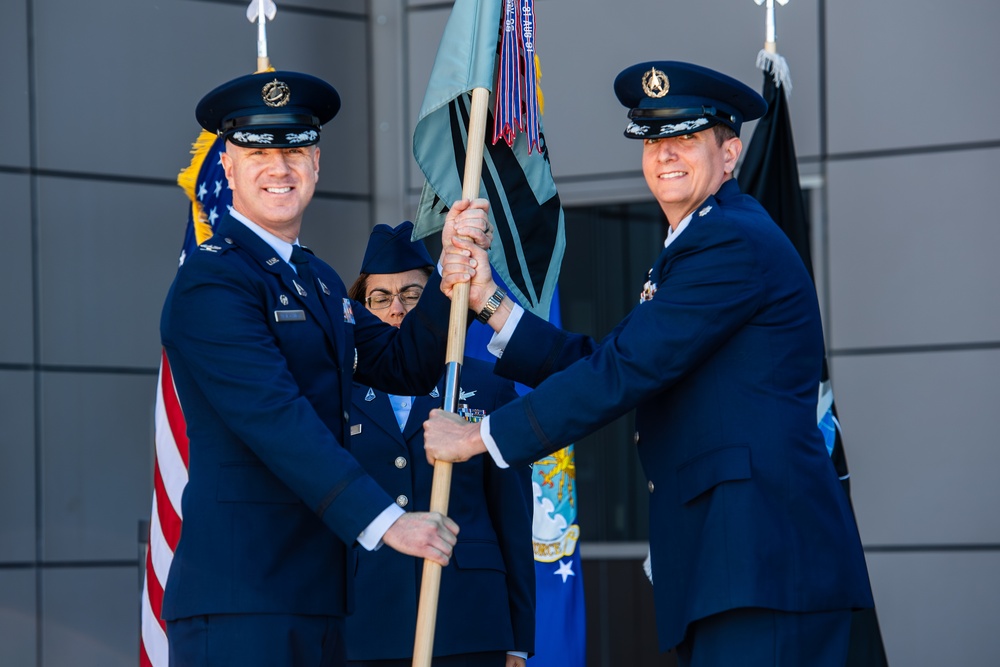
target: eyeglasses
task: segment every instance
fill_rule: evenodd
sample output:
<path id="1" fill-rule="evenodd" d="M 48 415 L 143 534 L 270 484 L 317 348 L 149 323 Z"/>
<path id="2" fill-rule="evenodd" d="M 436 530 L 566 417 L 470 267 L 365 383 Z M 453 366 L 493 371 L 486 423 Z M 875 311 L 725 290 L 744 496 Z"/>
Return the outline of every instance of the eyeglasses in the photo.
<path id="1" fill-rule="evenodd" d="M 411 287 L 399 293 L 390 293 L 382 291 L 376 291 L 366 298 L 365 303 L 369 309 L 374 310 L 384 309 L 390 307 L 394 299 L 398 297 L 401 304 L 405 309 L 409 309 L 416 305 L 422 294 L 423 288 L 417 287 Z"/>

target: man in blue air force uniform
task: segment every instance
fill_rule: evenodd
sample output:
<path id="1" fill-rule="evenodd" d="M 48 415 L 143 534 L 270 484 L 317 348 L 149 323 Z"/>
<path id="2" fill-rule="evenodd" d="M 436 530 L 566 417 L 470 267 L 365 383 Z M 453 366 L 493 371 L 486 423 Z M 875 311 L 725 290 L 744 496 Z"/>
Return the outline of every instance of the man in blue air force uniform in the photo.
<path id="1" fill-rule="evenodd" d="M 530 467 L 524 464 L 513 471 L 499 469 L 487 456 L 477 456 L 452 468 L 449 515 L 461 528 L 451 561 L 441 574 L 433 660 L 434 667 L 522 667 L 534 646 L 534 560 L 531 535 L 532 508 Z M 433 474 L 424 454 L 422 425 L 431 409 L 441 407 L 445 388 L 443 380 L 428 394 L 393 396 L 367 383 L 355 382 L 352 395 L 350 451 L 363 467 L 401 506 L 418 510 L 429 507 Z M 370 552 L 356 547 L 354 571 L 356 602 L 354 613 L 346 620 L 348 667 L 411 667 L 423 561 L 388 549 Z M 429 296 L 424 288 L 434 264 L 421 241 L 411 241 L 413 226 L 408 220 L 394 228 L 377 224 L 370 237 L 358 278 L 347 293 L 386 323 L 398 326 L 415 313 L 415 303 Z M 491 363 L 468 357 L 462 362 L 459 409 L 469 420 L 478 420 L 517 396 L 513 383 L 493 375 Z"/>
<path id="2" fill-rule="evenodd" d="M 756 92 L 728 76 L 690 63 L 644 62 L 621 71 L 614 84 L 618 99 L 631 110 L 625 136 L 643 141 L 642 166 L 647 183 L 671 227 L 634 310 L 601 342 L 564 332 L 511 304 L 485 274 L 474 279 L 470 303 L 490 311 L 498 373 L 536 387 L 532 393 L 497 410 L 481 424 L 468 426 L 437 410 L 424 427 L 428 459 L 460 460 L 487 450 L 500 465 L 533 462 L 635 408 L 635 444 L 648 481 L 650 504 L 650 546 L 660 648 L 676 648 L 681 666 L 838 666 L 846 662 L 851 610 L 873 605 L 859 534 L 815 420 L 824 345 L 817 299 L 809 275 L 792 245 L 755 200 L 740 193 L 732 174 L 743 146 L 737 134 L 743 121 L 761 117 L 767 105 Z"/>
<path id="3" fill-rule="evenodd" d="M 162 310 L 161 335 L 185 417 L 190 445 L 189 480 L 182 499 L 184 530 L 168 576 L 161 615 L 167 622 L 171 666 L 338 666 L 344 663 L 343 618 L 354 606 L 347 571 L 350 544 L 372 550 L 385 545 L 447 566 L 459 527 L 440 514 L 405 512 L 361 467 L 344 447 L 349 438 L 349 402 L 352 378 L 402 394 L 430 392 L 442 369 L 450 303 L 438 289 L 466 276 L 445 270 L 445 277 L 431 276 L 429 292 L 401 329 L 389 326 L 349 299 L 338 273 L 297 244 L 302 218 L 318 180 L 320 128 L 339 111 L 340 98 L 332 86 L 310 75 L 280 71 L 248 75 L 219 86 L 202 99 L 195 114 L 203 127 L 228 139 L 222 161 L 233 196 L 233 209 L 216 224 L 215 233 L 179 270 Z M 467 224 L 460 233 L 489 241 Z"/>

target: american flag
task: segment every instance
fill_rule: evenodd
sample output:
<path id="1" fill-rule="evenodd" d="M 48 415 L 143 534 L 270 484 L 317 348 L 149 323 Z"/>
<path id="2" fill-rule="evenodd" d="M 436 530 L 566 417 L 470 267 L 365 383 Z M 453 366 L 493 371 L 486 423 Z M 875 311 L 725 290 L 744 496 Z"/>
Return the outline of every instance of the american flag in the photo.
<path id="1" fill-rule="evenodd" d="M 163 593 L 174 552 L 180 538 L 183 520 L 181 498 L 188 479 L 188 444 L 185 421 L 180 402 L 175 390 L 167 356 L 162 351 L 157 389 L 154 422 L 155 449 L 154 486 L 150 519 L 149 546 L 146 557 L 141 612 L 140 667 L 169 667 L 169 658 L 165 623 L 161 617 Z M 178 183 L 188 195 L 191 201 L 184 243 L 180 254 L 179 265 L 200 244 L 210 237 L 215 223 L 231 204 L 231 194 L 222 168 L 220 155 L 224 148 L 224 140 L 203 131 L 192 147 L 192 163 L 178 175 Z"/>

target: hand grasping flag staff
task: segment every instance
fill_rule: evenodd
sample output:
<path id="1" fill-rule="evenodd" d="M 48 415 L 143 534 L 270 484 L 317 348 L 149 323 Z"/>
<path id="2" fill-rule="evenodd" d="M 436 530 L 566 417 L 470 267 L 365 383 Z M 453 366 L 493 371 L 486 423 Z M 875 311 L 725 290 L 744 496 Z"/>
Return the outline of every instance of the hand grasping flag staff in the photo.
<path id="1" fill-rule="evenodd" d="M 414 155 L 426 178 L 415 220 L 414 238 L 422 238 L 440 229 L 449 204 L 461 198 L 486 197 L 491 202 L 490 219 L 496 234 L 490 253 L 491 264 L 516 301 L 542 317 L 549 317 L 565 245 L 564 216 L 552 176 L 540 118 L 535 50 L 535 26 L 532 0 L 456 0 L 439 47 L 414 134 Z M 536 560 L 536 581 L 555 579 L 553 569 L 561 569 L 560 582 L 570 581 L 564 603 L 548 599 L 539 584 L 535 665 L 582 666 L 584 633 L 579 554 L 573 555 L 578 528 L 570 521 L 563 527 L 566 559 Z M 414 652 L 414 666 L 428 666 L 431 660 L 440 571 L 434 563 L 425 562 Z M 535 469 L 534 480 L 544 492 L 575 474 L 571 446 Z M 438 466 L 450 471 L 450 464 L 437 463 L 431 509 L 447 513 L 449 473 L 438 474 Z M 456 326 L 456 309 L 464 325 L 467 289 L 461 303 L 453 295 L 452 328 L 464 346 L 464 326 Z M 567 505 L 575 517 L 575 493 L 571 485 L 557 506 Z M 460 364 L 463 349 L 454 350 L 449 341 L 448 366 Z M 548 521 L 558 519 L 550 503 Z M 493 143 L 485 142 L 491 122 Z M 455 411 L 446 395 L 445 409 Z M 547 534 L 547 538 L 559 543 L 560 537 Z M 489 115 L 491 90 L 494 114 Z"/>
<path id="2" fill-rule="evenodd" d="M 812 277 L 813 273 L 808 220 L 800 183 L 786 94 L 792 88 L 788 63 L 776 50 L 774 0 L 754 0 L 759 5 L 766 5 L 767 14 L 765 47 L 758 53 L 757 66 L 764 71 L 762 95 L 768 104 L 768 111 L 758 122 L 738 176 L 741 190 L 757 199 L 796 247 Z M 853 612 L 847 667 L 881 667 L 887 664 L 875 608 Z M 824 359 L 819 395 L 817 421 L 844 489 L 849 496 L 849 473 L 826 360 Z M 789 0 L 777 0 L 780 5 L 786 5 Z"/>
<path id="3" fill-rule="evenodd" d="M 169 655 L 165 623 L 161 617 L 161 605 L 168 574 L 183 526 L 181 498 L 188 479 L 188 446 L 185 418 L 175 390 L 167 355 L 162 353 L 158 380 L 154 418 L 154 488 L 141 605 L 140 667 L 169 667 Z M 212 236 L 214 224 L 233 202 L 219 155 L 225 150 L 225 140 L 203 129 L 193 144 L 191 164 L 178 174 L 177 182 L 190 199 L 187 228 L 179 259 L 179 266 L 201 244 Z M 247 10 L 247 20 L 258 25 L 257 54 L 257 71 L 272 71 L 267 53 L 265 22 L 274 19 L 277 10 L 273 0 L 251 0 Z"/>

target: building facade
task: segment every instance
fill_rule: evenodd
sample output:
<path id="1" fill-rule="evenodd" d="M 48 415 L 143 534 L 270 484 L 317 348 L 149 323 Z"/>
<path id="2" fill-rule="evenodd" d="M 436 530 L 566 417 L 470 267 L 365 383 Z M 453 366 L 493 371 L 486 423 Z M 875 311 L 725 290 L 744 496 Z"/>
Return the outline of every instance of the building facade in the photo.
<path id="1" fill-rule="evenodd" d="M 151 497 L 153 408 L 159 351 L 158 320 L 183 237 L 188 202 L 174 181 L 199 130 L 192 111 L 204 91 L 256 67 L 256 33 L 240 0 L 14 0 L 5 4 L 0 30 L 4 99 L 0 106 L 0 196 L 5 204 L 0 290 L 5 305 L 0 348 L 0 664 L 20 667 L 137 665 L 142 550 Z M 1000 358 L 999 218 L 986 196 L 1000 177 L 1000 131 L 977 116 L 1000 102 L 994 69 L 1000 58 L 1000 3 L 929 4 L 917 10 L 906 0 L 797 0 L 777 9 L 778 49 L 792 68 L 790 107 L 803 182 L 808 187 L 816 271 L 833 380 L 852 477 L 852 492 L 889 660 L 893 665 L 995 665 L 1000 639 L 992 627 L 1000 612 L 1000 486 L 993 481 L 1000 456 L 992 413 Z M 764 41 L 764 10 L 749 0 L 536 0 L 537 39 L 551 167 L 567 213 L 566 279 L 600 291 L 590 302 L 567 298 L 564 324 L 601 336 L 636 293 L 661 237 L 639 167 L 640 144 L 622 138 L 626 118 L 610 87 L 618 70 L 645 59 L 689 60 L 722 70 L 759 89 L 755 58 Z M 267 27 L 271 60 L 277 68 L 307 71 L 333 82 L 344 99 L 342 111 L 324 132 L 319 190 L 306 216 L 303 239 L 349 280 L 357 272 L 370 228 L 412 217 L 423 179 L 410 153 L 410 138 L 450 2 L 426 0 L 278 0 L 278 15 Z M 645 550 L 645 483 L 631 452 L 627 420 L 577 445 L 579 520 L 587 597 L 589 666 L 669 664 L 655 653 L 649 591 L 640 569 Z M 616 261 L 600 272 L 593 262 L 613 255 Z"/>

